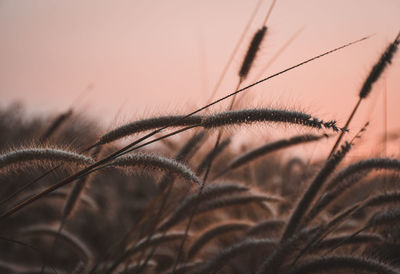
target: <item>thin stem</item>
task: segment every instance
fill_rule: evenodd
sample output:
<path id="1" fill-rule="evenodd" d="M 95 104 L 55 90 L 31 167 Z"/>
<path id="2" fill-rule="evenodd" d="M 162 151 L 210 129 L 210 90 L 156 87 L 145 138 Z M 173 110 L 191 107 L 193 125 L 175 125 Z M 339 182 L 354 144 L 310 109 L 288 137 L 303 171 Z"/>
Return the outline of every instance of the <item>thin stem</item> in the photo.
<path id="1" fill-rule="evenodd" d="M 4 213 L 0 217 L 0 221 L 12 215 L 26 206 L 57 189 L 66 185 L 79 178 L 88 174 L 90 170 L 110 161 L 121 155 L 126 151 L 139 143 L 171 126 L 171 123 L 149 133 L 126 146 L 108 156 L 85 168 L 57 183 L 51 186 L 27 200 Z M 271 75 L 229 94 L 190 113 L 180 119 L 183 120 L 212 106 L 235 95 L 251 88 L 273 78 L 304 65 L 315 60 L 347 47 L 370 38 L 367 36 L 351 42 L 313 57 L 276 73 Z"/>
<path id="2" fill-rule="evenodd" d="M 344 127 L 344 129 L 348 129 L 348 127 L 356 112 L 362 100 L 362 98 L 360 97 L 357 103 L 353 109 L 353 110 L 346 123 Z M 339 145 L 342 138 L 345 133 L 345 131 L 342 131 L 339 136 L 330 153 L 328 157 L 328 159 L 331 157 L 336 150 Z"/>
<path id="3" fill-rule="evenodd" d="M 263 25 L 266 26 L 267 20 L 268 20 L 274 6 L 276 2 L 276 0 L 272 0 L 274 1 L 272 2 L 270 7 L 264 20 Z"/>
<path id="4" fill-rule="evenodd" d="M 215 96 L 231 64 L 240 46 L 244 39 L 245 35 L 248 31 L 250 27 L 250 26 L 254 19 L 256 14 L 260 7 L 263 1 L 264 0 L 259 0 L 256 7 L 253 12 L 239 39 L 226 64 L 212 92 L 208 101 L 212 101 Z"/>

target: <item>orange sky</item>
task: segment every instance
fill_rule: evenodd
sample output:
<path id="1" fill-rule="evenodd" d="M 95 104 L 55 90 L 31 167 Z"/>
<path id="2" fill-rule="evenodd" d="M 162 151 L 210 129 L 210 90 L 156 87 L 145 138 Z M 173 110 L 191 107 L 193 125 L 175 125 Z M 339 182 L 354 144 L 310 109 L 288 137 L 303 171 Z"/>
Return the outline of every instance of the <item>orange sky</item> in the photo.
<path id="1" fill-rule="evenodd" d="M 214 85 L 259 0 L 242 0 L 198 1 L 180 0 L 158 1 L 153 0 L 117 1 L 94 0 L 88 1 L 26 1 L 0 0 L 0 86 L 1 106 L 20 99 L 31 110 L 56 113 L 65 110 L 73 104 L 80 110 L 110 121 L 121 108 L 120 121 L 128 121 L 136 115 L 145 116 L 184 109 L 188 111 L 205 104 Z M 400 29 L 400 0 L 333 0 L 278 0 L 268 22 L 268 33 L 249 78 L 251 82 L 263 67 L 295 32 L 304 27 L 299 36 L 263 75 L 269 75 L 325 51 L 370 34 L 375 34 L 372 38 L 271 80 L 251 90 L 248 95 L 245 106 L 265 106 L 301 109 L 327 120 L 337 119 L 342 125 L 357 100 L 358 90 L 369 71 L 389 42 L 393 40 Z M 399 129 L 400 75 L 400 53 L 398 53 L 381 81 L 375 86 L 372 94 L 361 108 L 353 125 L 354 129 L 369 118 L 376 134 L 383 130 L 383 89 L 387 86 L 389 130 Z M 237 81 L 237 73 L 251 37 L 260 26 L 271 2 L 265 0 L 218 93 L 218 98 L 233 90 Z"/>

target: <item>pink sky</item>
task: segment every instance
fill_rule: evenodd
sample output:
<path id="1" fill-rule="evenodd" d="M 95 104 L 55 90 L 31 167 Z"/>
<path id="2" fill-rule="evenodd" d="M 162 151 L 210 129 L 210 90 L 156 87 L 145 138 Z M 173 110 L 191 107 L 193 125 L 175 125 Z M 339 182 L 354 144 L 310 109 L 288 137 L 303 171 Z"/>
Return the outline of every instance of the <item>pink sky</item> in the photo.
<path id="1" fill-rule="evenodd" d="M 78 110 L 84 111 L 91 115 L 99 115 L 109 122 L 121 108 L 120 121 L 128 121 L 139 115 L 146 116 L 168 112 L 186 112 L 205 104 L 213 87 L 258 1 L 243 0 L 197 1 L 180 0 L 158 1 L 153 0 L 117 1 L 94 0 L 90 1 L 26 1 L 0 0 L 0 86 L 1 106 L 17 100 L 23 101 L 29 110 L 56 113 L 67 110 L 73 103 Z M 327 120 L 336 119 L 342 125 L 356 101 L 359 89 L 372 66 L 400 29 L 400 0 L 333 0 L 278 0 L 268 22 L 268 32 L 248 81 L 254 78 L 291 35 L 303 27 L 301 34 L 263 75 L 268 75 L 328 50 L 370 34 L 375 34 L 372 38 L 266 82 L 251 90 L 247 96 L 246 106 L 265 106 L 279 108 L 300 109 Z M 386 73 L 384 79 L 378 82 L 371 95 L 362 106 L 353 125 L 354 129 L 369 118 L 376 135 L 383 130 L 383 91 L 386 84 L 388 100 L 388 122 L 390 130 L 400 128 L 399 112 L 400 92 L 400 54 L 398 53 Z M 255 31 L 260 27 L 271 1 L 265 0 L 218 93 L 218 98 L 233 90 L 237 81 L 237 73 L 249 42 Z"/>

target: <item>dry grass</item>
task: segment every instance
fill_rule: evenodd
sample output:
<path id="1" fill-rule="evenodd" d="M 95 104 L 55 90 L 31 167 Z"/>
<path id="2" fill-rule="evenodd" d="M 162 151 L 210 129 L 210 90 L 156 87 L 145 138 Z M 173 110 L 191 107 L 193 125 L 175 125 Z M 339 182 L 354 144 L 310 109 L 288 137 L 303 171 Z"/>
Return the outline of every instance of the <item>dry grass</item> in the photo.
<path id="1" fill-rule="evenodd" d="M 306 273 L 332 273 L 340 268 L 341 273 L 400 273 L 400 236 L 398 226 L 400 193 L 398 188 L 400 161 L 396 158 L 371 157 L 350 161 L 351 147 L 364 145 L 362 139 L 355 144 L 358 134 L 351 140 L 339 144 L 355 112 L 350 115 L 347 124 L 342 127 L 331 120 L 323 120 L 307 113 L 284 109 L 255 108 L 232 110 L 235 96 L 258 84 L 366 39 L 362 38 L 299 63 L 240 89 L 241 83 L 249 74 L 267 30 L 265 23 L 251 42 L 239 74 L 238 89 L 221 98 L 187 114 L 168 115 L 133 121 L 105 133 L 96 123 L 78 118 L 73 108 L 53 118 L 25 121 L 22 113 L 0 110 L 0 138 L 0 202 L 0 272 L 15 273 Z M 282 137 L 263 144 L 250 143 L 253 148 L 239 153 L 231 145 L 238 126 L 254 127 L 255 122 L 260 131 L 272 124 Z M 324 162 L 326 155 L 317 152 L 313 159 L 285 158 L 280 150 L 298 146 L 309 146 L 335 135 L 340 135 L 330 157 Z M 360 91 L 358 104 L 367 97 L 376 82 L 394 58 L 399 41 L 399 34 L 372 69 Z M 207 108 L 232 97 L 231 107 L 225 112 L 199 113 Z M 290 138 L 286 132 L 288 125 L 303 132 Z M 138 138 L 122 147 L 121 138 Z M 159 142 L 168 138 L 170 145 Z"/>

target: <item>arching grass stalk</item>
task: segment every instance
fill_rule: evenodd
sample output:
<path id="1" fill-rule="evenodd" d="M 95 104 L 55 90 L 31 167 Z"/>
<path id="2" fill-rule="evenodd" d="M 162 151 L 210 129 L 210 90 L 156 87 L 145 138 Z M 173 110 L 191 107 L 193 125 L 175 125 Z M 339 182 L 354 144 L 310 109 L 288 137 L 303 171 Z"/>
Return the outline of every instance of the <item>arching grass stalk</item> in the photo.
<path id="1" fill-rule="evenodd" d="M 246 33 L 248 32 L 249 28 L 255 17 L 257 12 L 262 4 L 263 0 L 259 0 L 254 11 L 253 12 L 239 39 L 227 62 L 210 96 L 210 99 L 207 101 L 210 101 L 214 99 L 215 95 L 219 88 L 234 58 L 240 46 L 244 39 Z"/>
<path id="2" fill-rule="evenodd" d="M 195 115 L 188 117 L 183 120 L 184 115 L 169 115 L 167 116 L 163 116 L 152 118 L 144 119 L 136 121 L 123 125 L 108 132 L 100 137 L 99 141 L 92 146 L 98 146 L 110 143 L 117 140 L 121 139 L 125 137 L 145 131 L 152 130 L 159 128 L 167 124 L 171 124 L 175 127 L 181 127 L 193 125 L 201 123 L 201 116 Z"/>
<path id="3" fill-rule="evenodd" d="M 264 37 L 267 29 L 266 27 L 262 27 L 254 36 L 241 67 L 239 71 L 239 79 L 237 84 L 236 91 L 233 95 L 229 108 L 230 111 L 233 108 L 235 101 L 237 95 L 241 84 L 247 76 L 254 60 L 257 52 Z M 206 183 L 214 158 L 211 158 L 208 163 L 206 171 L 204 177 L 203 182 L 199 190 L 198 195 L 200 196 Z M 179 248 L 178 255 L 173 267 L 173 272 L 175 271 L 178 264 L 179 264 L 182 251 L 185 243 L 186 237 L 184 237 L 181 244 Z M 185 232 L 187 234 L 189 230 L 194 216 L 197 209 L 198 203 L 196 203 L 190 216 Z M 212 155 L 215 155 L 219 145 L 222 134 L 222 130 L 220 130 L 217 137 L 216 142 L 214 146 Z M 276 0 L 273 1 L 270 11 L 268 13 L 264 23 L 265 24 L 274 4 Z"/>
<path id="4" fill-rule="evenodd" d="M 193 209 L 190 215 L 189 220 L 185 229 L 185 235 L 183 238 L 179 247 L 177 257 L 174 263 L 173 269 L 173 273 L 174 273 L 177 267 L 180 262 L 183 251 L 184 246 L 195 214 L 200 203 L 199 204 L 199 199 L 196 199 Z M 206 185 L 207 180 L 211 167 L 214 158 L 211 158 L 209 162 L 200 187 L 197 195 L 200 197 Z M 221 130 L 218 135 L 217 140 L 213 149 L 214 151 L 217 150 L 218 145 L 221 137 Z"/>
<path id="5" fill-rule="evenodd" d="M 32 181 L 24 185 L 6 198 L 4 200 L 0 201 L 0 205 L 10 200 L 28 188 L 39 182 L 41 180 L 54 172 L 64 164 L 62 163 L 50 169 L 36 178 Z M 57 124 L 56 128 L 60 127 L 60 126 L 64 121 L 70 117 L 69 113 L 66 115 L 65 113 L 61 115 L 60 116 L 53 124 Z M 84 92 L 89 90 L 93 87 L 90 85 L 85 89 L 84 89 L 82 93 L 76 98 L 72 104 L 72 106 L 76 106 L 76 104 L 83 95 Z M 90 151 L 93 146 L 84 149 L 78 152 L 80 154 L 86 153 L 86 152 Z M 114 119 L 115 120 L 121 110 L 122 109 L 120 109 L 115 116 Z M 52 128 L 53 132 L 49 135 L 47 133 L 47 138 L 51 135 L 53 134 L 54 130 L 57 130 Z M 71 116 L 72 114 L 72 107 L 70 107 Z M 68 116 L 65 118 L 62 116 Z"/>
<path id="6" fill-rule="evenodd" d="M 156 231 L 157 227 L 162 216 L 167 210 L 167 202 L 170 197 L 171 193 L 174 183 L 174 179 L 170 173 L 166 173 L 160 180 L 159 186 L 164 195 L 160 204 L 158 211 L 155 215 L 151 226 L 150 231 L 147 235 L 147 241 L 150 241 Z M 201 132 L 194 134 L 182 147 L 175 156 L 175 160 L 181 162 L 186 161 L 189 156 L 197 147 L 198 144 L 204 139 L 205 135 L 205 131 L 201 131 Z M 139 262 L 138 273 L 141 273 L 145 268 L 155 252 L 158 247 L 157 244 L 152 247 L 152 249 L 145 259 L 142 264 L 140 264 L 142 257 L 146 254 L 143 251 L 138 261 Z M 165 234 L 167 231 L 162 232 Z M 165 191 L 166 187 L 168 189 Z"/>
<path id="7" fill-rule="evenodd" d="M 114 160 L 110 163 L 108 165 L 116 167 L 124 167 L 122 168 L 137 167 L 154 169 L 158 169 L 166 172 L 170 172 L 179 176 L 186 180 L 200 185 L 201 181 L 194 173 L 190 168 L 183 164 L 175 160 L 165 157 L 160 156 L 155 154 L 145 153 L 136 153 L 120 157 Z"/>
<path id="8" fill-rule="evenodd" d="M 63 113 L 62 113 L 56 117 L 56 118 L 50 125 L 47 129 L 38 140 L 42 143 L 48 140 L 54 133 L 65 121 L 71 117 L 73 113 L 72 109 L 70 109 Z"/>
<path id="9" fill-rule="evenodd" d="M 62 232 L 58 229 L 52 226 L 48 225 L 33 225 L 25 227 L 21 230 L 22 234 L 28 234 L 26 235 L 36 234 L 45 234 L 52 235 L 56 237 L 60 237 L 67 242 L 71 243 L 75 250 L 79 252 L 80 254 L 84 256 L 87 265 L 89 266 L 93 263 L 94 257 L 93 251 L 80 239 L 76 236 L 71 233 L 66 231 L 62 231 Z"/>
<path id="10" fill-rule="evenodd" d="M 319 135 L 303 134 L 305 135 L 298 135 L 287 139 L 283 139 L 263 145 L 252 150 L 246 152 L 233 159 L 228 165 L 229 166 L 214 178 L 214 179 L 219 177 L 231 170 L 238 168 L 272 152 L 298 144 L 302 144 L 310 142 L 317 141 L 325 137 L 327 138 L 329 137 L 327 134 Z"/>
<path id="11" fill-rule="evenodd" d="M 368 233 L 362 233 L 349 240 L 348 240 L 342 244 L 353 245 L 375 244 L 383 243 L 385 240 L 383 237 L 378 234 Z M 341 236 L 336 236 L 324 239 L 314 246 L 311 249 L 312 252 L 320 252 L 321 250 L 325 250 L 330 248 L 348 237 L 347 235 L 339 235 Z"/>
<path id="12" fill-rule="evenodd" d="M 181 239 L 184 235 L 184 232 L 178 231 L 175 231 L 165 234 L 164 233 L 155 235 L 149 240 L 151 241 L 147 241 L 147 238 L 140 241 L 130 247 L 119 256 L 106 271 L 105 273 L 109 274 L 113 272 L 119 265 L 131 256 L 139 251 L 140 251 L 150 246 L 164 242 L 172 241 Z"/>
<path id="13" fill-rule="evenodd" d="M 245 185 L 232 183 L 226 183 L 222 184 L 212 184 L 204 187 L 202 192 L 199 196 L 198 192 L 192 194 L 186 197 L 177 207 L 172 213 L 169 218 L 160 225 L 159 229 L 163 231 L 169 229 L 187 216 L 196 205 L 200 203 L 204 203 L 211 200 L 212 201 L 218 199 L 222 196 L 231 195 L 235 193 L 239 193 L 248 192 L 249 188 Z"/>
<path id="14" fill-rule="evenodd" d="M 18 240 L 6 238 L 2 236 L 0 236 L 0 241 L 3 241 L 11 243 L 25 247 L 26 247 L 38 254 L 40 258 L 42 261 L 43 262 L 45 261 L 45 257 L 42 251 L 31 245 L 20 241 Z M 51 264 L 50 266 L 54 273 L 58 273 L 57 272 L 54 266 Z"/>
<path id="15" fill-rule="evenodd" d="M 204 201 L 211 199 L 215 199 L 222 195 L 225 195 L 237 192 L 243 192 L 249 190 L 246 186 L 238 184 L 215 184 L 202 188 L 204 189 L 199 195 L 199 192 L 187 197 L 176 210 L 172 213 L 171 217 L 161 224 L 159 229 L 165 233 L 175 224 L 187 215 L 187 212 L 191 213 L 189 220 L 190 225 L 199 205 Z M 188 227 L 191 227 L 186 225 L 185 235 L 183 239 L 188 235 Z M 150 259 L 154 252 L 154 248 L 148 256 L 146 260 Z M 181 241 L 180 250 L 183 249 L 184 240 Z M 175 263 L 173 267 L 173 273 L 177 266 Z M 210 170 L 207 168 L 205 176 L 207 176 L 207 172 Z M 141 271 L 145 270 L 142 266 Z M 190 209 L 194 209 L 191 212 Z M 184 265 L 186 264 L 186 260 Z M 143 265 L 145 266 L 145 262 Z"/>
<path id="16" fill-rule="evenodd" d="M 202 174 L 205 169 L 206 169 L 209 162 L 210 160 L 215 158 L 220 154 L 229 146 L 231 142 L 231 138 L 227 137 L 229 138 L 227 138 L 221 142 L 220 143 L 216 150 L 213 149 L 209 151 L 204 158 L 198 165 L 196 170 L 196 174 Z"/>
<path id="17" fill-rule="evenodd" d="M 94 169 L 108 162 L 133 147 L 150 137 L 162 131 L 171 125 L 165 125 L 165 126 L 149 133 L 124 147 L 89 166 L 73 174 L 53 185 L 22 203 L 21 203 L 4 213 L 0 217 L 0 221 L 6 218 L 49 193 L 72 182 L 77 179 L 88 174 L 90 170 Z M 248 89 L 278 76 L 292 70 L 337 51 L 370 38 L 368 37 L 364 37 L 362 38 L 351 42 L 313 57 L 276 73 L 229 94 L 184 116 L 182 119 L 185 119 L 206 109 L 216 104 Z"/>
<path id="18" fill-rule="evenodd" d="M 264 75 L 266 71 L 289 46 L 297 37 L 303 31 L 304 27 L 302 27 L 291 36 L 282 46 L 273 56 L 263 67 L 260 71 L 260 72 L 253 80 L 253 81 L 257 81 L 259 79 Z"/>
<path id="19" fill-rule="evenodd" d="M 246 233 L 246 237 L 254 237 L 265 232 L 269 232 L 268 233 L 280 231 L 286 224 L 285 220 L 279 219 L 267 219 L 267 220 L 259 222 L 251 227 L 249 229 Z"/>
<path id="20" fill-rule="evenodd" d="M 62 166 L 62 164 L 50 169 L 36 178 L 32 181 L 30 183 L 26 184 L 19 188 L 10 195 L 0 201 L 0 206 L 1 206 L 11 200 L 18 195 L 44 178 Z"/>
<path id="21" fill-rule="evenodd" d="M 216 273 L 227 263 L 234 258 L 250 252 L 250 253 L 256 251 L 264 253 L 266 250 L 274 248 L 276 246 L 277 242 L 273 240 L 269 239 L 246 239 L 234 245 L 229 247 L 222 250 L 215 256 L 209 260 L 204 263 L 204 264 L 197 273 L 200 274 L 207 274 Z"/>
<path id="22" fill-rule="evenodd" d="M 361 176 L 363 177 L 373 170 L 382 170 L 380 169 L 389 170 L 400 171 L 400 160 L 388 158 L 370 158 L 372 159 L 362 160 L 352 164 L 348 166 L 336 174 L 332 179 L 327 186 L 328 191 L 323 195 L 308 214 L 306 219 L 306 223 L 309 223 L 314 218 L 343 193 L 359 182 L 356 180 L 345 181 L 349 177 L 357 175 L 357 180 Z"/>
<path id="23" fill-rule="evenodd" d="M 201 125 L 206 128 L 219 127 L 224 125 L 228 125 L 238 123 L 248 123 L 252 121 L 264 121 L 287 122 L 313 127 L 320 128 L 323 126 L 327 128 L 331 128 L 336 131 L 340 129 L 336 128 L 335 122 L 324 122 L 310 116 L 306 114 L 295 112 L 279 111 L 264 109 L 260 110 L 244 110 L 228 112 L 215 115 L 210 115 L 201 119 L 202 122 Z M 212 151 L 213 156 L 218 149 L 222 131 L 219 131 L 219 134 L 217 138 L 217 141 Z M 210 165 L 208 165 L 207 169 L 209 173 Z M 211 162 L 214 158 L 210 159 L 210 163 Z"/>
<path id="24" fill-rule="evenodd" d="M 283 242 L 290 238 L 299 228 L 302 222 L 304 216 L 315 199 L 316 195 L 323 185 L 326 180 L 327 179 L 349 151 L 352 145 L 351 143 L 346 143 L 342 147 L 342 149 L 338 151 L 334 154 L 327 160 L 322 168 L 316 176 L 303 195 L 293 211 L 286 227 L 283 233 L 281 238 L 281 242 Z"/>
<path id="25" fill-rule="evenodd" d="M 352 239 L 356 236 L 370 228 L 378 227 L 384 225 L 388 225 L 393 224 L 398 222 L 400 218 L 400 210 L 397 208 L 391 208 L 391 209 L 380 211 L 373 215 L 363 227 L 357 231 L 345 238 L 341 241 L 339 242 L 329 250 L 323 255 L 325 256 L 332 252 L 340 246 L 345 242 Z M 364 206 L 365 208 L 370 200 L 369 199 Z"/>
<path id="26" fill-rule="evenodd" d="M 248 229 L 252 223 L 240 221 L 228 221 L 230 222 L 225 222 L 217 224 L 218 225 L 213 226 L 205 231 L 200 235 L 197 238 L 190 248 L 188 252 L 188 258 L 190 259 L 196 255 L 208 242 L 224 233 L 228 233 L 234 231 L 240 231 Z"/>
<path id="27" fill-rule="evenodd" d="M 305 246 L 299 251 L 297 256 L 293 261 L 291 265 L 294 266 L 301 257 L 307 254 L 308 250 L 316 244 L 321 242 L 321 241 L 341 224 L 348 218 L 352 216 L 360 207 L 360 203 L 351 206 L 350 207 L 343 210 L 337 214 L 326 224 L 322 226 Z"/>
<path id="28" fill-rule="evenodd" d="M 11 165 L 19 165 L 23 163 L 37 163 L 41 161 L 47 161 L 52 163 L 57 162 L 69 163 L 79 165 L 86 165 L 94 163 L 93 159 L 84 155 L 69 151 L 53 148 L 29 148 L 23 149 L 15 150 L 5 154 L 0 155 L 0 170 L 5 168 Z"/>
<path id="29" fill-rule="evenodd" d="M 81 195 L 91 176 L 89 175 L 76 180 L 77 181 L 72 187 L 65 201 L 62 213 L 61 219 L 58 226 L 58 230 L 54 230 L 54 240 L 52 243 L 49 254 L 50 254 L 49 262 L 52 261 L 53 252 L 56 245 L 57 241 L 60 236 L 64 237 L 69 236 L 69 233 L 63 233 L 63 229 L 67 221 L 74 211 L 77 206 L 79 200 Z M 91 158 L 96 159 L 99 154 L 101 150 L 101 147 L 97 147 L 92 153 Z M 90 257 L 91 261 L 87 263 L 86 267 L 91 267 L 94 257 Z M 42 273 L 45 269 L 46 263 L 42 265 Z"/>
<path id="30" fill-rule="evenodd" d="M 298 247 L 303 245 L 303 243 L 316 234 L 320 230 L 321 226 L 316 226 L 309 228 L 305 228 L 294 234 L 285 242 L 278 243 L 276 247 L 273 251 L 266 259 L 258 269 L 256 273 L 258 274 L 271 273 L 278 273 L 279 269 L 280 269 L 281 265 L 285 263 L 286 259 L 292 255 L 294 251 L 296 251 Z"/>
<path id="31" fill-rule="evenodd" d="M 359 98 L 350 115 L 345 125 L 346 130 L 348 128 L 354 116 L 360 105 L 362 100 L 367 98 L 371 91 L 374 84 L 380 77 L 385 70 L 388 65 L 391 64 L 392 59 L 398 48 L 400 41 L 400 31 L 395 39 L 387 48 L 383 53 L 377 63 L 372 67 L 371 71 L 360 90 L 359 94 Z M 330 153 L 329 157 L 334 153 L 338 146 L 345 132 L 342 132 L 339 136 Z"/>
<path id="32" fill-rule="evenodd" d="M 164 209 L 167 205 L 168 200 L 172 191 L 173 185 L 174 184 L 169 184 L 171 185 L 168 185 L 164 195 L 163 196 L 158 210 L 154 218 L 153 223 L 150 229 L 150 233 L 148 233 L 146 240 L 150 241 L 152 237 L 153 237 L 157 227 L 159 221 L 162 216 L 162 213 L 164 213 Z M 137 273 L 142 273 L 150 261 L 156 251 L 158 247 L 158 244 L 155 244 L 143 262 L 144 263 L 141 262 L 144 255 L 145 255 L 144 250 L 138 260 L 139 265 Z M 161 235 L 166 235 L 168 231 L 166 230 L 161 232 Z"/>
<path id="33" fill-rule="evenodd" d="M 108 252 L 97 261 L 99 262 L 103 262 L 108 260 L 111 256 L 120 250 L 119 248 L 124 248 L 129 239 L 130 235 L 135 231 L 147 220 L 152 216 L 150 213 L 152 209 L 156 206 L 160 198 L 166 199 L 165 198 L 165 191 L 166 193 L 167 197 L 172 185 L 168 185 L 166 189 L 158 193 L 157 195 L 146 209 L 144 213 L 142 213 L 141 217 L 135 224 L 119 241 L 115 243 L 109 248 L 108 247 Z M 99 266 L 99 263 L 98 263 L 93 266 L 93 267 L 88 273 L 92 274 L 93 273 L 98 273 L 96 272 Z M 104 265 L 102 270 L 105 270 L 106 265 L 105 267 Z M 163 204 L 163 202 L 160 203 Z"/>
<path id="34" fill-rule="evenodd" d="M 208 201 L 204 204 L 200 205 L 198 209 L 197 208 L 197 213 L 201 213 L 216 209 L 223 208 L 230 206 L 239 206 L 244 204 L 253 203 L 259 203 L 263 208 L 267 209 L 270 214 L 272 211 L 268 206 L 264 206 L 263 202 L 271 202 L 275 203 L 285 201 L 282 198 L 270 195 L 262 195 L 251 193 L 247 194 L 243 196 L 236 195 L 238 196 L 232 195 L 234 196 L 223 197 L 212 201 Z"/>
<path id="35" fill-rule="evenodd" d="M 236 90 L 240 90 L 239 89 L 243 81 L 247 78 L 253 63 L 254 63 L 262 42 L 267 32 L 267 28 L 266 24 L 269 17 L 276 2 L 276 0 L 273 0 L 265 18 L 263 25 L 254 35 L 252 40 L 247 51 L 243 61 L 242 60 L 242 65 L 238 73 L 239 78 Z M 229 109 L 229 110 L 233 109 L 237 95 L 233 95 Z"/>

